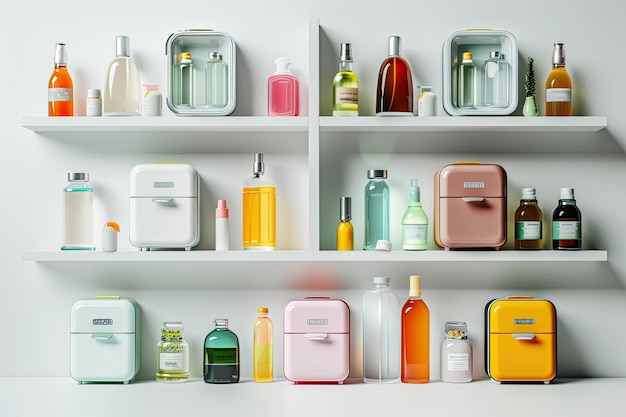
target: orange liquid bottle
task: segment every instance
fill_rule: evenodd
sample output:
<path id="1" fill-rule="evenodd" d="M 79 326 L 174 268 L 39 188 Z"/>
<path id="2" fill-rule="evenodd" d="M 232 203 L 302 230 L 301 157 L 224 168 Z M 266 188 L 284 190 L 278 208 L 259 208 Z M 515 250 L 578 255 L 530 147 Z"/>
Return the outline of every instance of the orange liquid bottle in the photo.
<path id="1" fill-rule="evenodd" d="M 401 314 L 401 381 L 405 383 L 425 383 L 429 382 L 429 312 L 428 308 L 421 297 L 420 282 L 420 276 L 410 276 L 410 294 L 409 298 L 403 306 Z"/>
<path id="2" fill-rule="evenodd" d="M 572 82 L 565 66 L 565 55 L 562 42 L 554 45 L 553 59 L 552 57 L 553 68 L 546 81 L 546 116 L 572 116 Z"/>
<path id="3" fill-rule="evenodd" d="M 48 116 L 73 116 L 73 82 L 67 68 L 67 54 L 65 44 L 57 43 L 55 51 L 55 66 L 48 83 Z"/>

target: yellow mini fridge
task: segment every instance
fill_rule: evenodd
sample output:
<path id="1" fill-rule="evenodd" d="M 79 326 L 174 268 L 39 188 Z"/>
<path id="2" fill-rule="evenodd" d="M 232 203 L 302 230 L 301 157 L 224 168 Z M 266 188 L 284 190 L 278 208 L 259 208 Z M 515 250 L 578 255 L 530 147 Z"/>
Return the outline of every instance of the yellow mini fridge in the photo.
<path id="1" fill-rule="evenodd" d="M 495 382 L 543 382 L 547 384 L 556 377 L 557 354 L 556 349 L 557 336 L 556 323 L 556 311 L 554 306 L 550 301 L 530 296 L 510 296 L 503 299 L 494 299 L 487 304 L 485 310 L 485 369 L 488 376 Z"/>

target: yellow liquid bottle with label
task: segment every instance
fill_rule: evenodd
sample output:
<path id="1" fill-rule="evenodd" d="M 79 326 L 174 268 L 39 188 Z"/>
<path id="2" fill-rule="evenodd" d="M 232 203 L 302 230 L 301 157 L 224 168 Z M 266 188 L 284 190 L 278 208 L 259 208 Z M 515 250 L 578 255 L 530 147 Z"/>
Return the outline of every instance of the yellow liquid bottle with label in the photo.
<path id="1" fill-rule="evenodd" d="M 244 181 L 243 194 L 243 211 L 242 244 L 244 250 L 274 250 L 276 246 L 276 188 L 273 180 L 263 175 L 264 171 L 263 154 L 257 153 L 254 160 L 253 177 Z"/>

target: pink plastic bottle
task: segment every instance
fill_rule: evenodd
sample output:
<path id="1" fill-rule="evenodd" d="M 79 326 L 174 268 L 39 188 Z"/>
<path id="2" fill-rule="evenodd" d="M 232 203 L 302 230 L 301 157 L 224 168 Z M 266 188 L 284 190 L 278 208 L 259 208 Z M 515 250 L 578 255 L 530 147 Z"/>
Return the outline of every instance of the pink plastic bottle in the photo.
<path id="1" fill-rule="evenodd" d="M 276 71 L 273 76 L 270 76 L 268 80 L 268 116 L 299 116 L 299 104 L 300 100 L 299 93 L 299 82 L 297 78 L 290 73 L 289 68 L 291 64 L 288 58 L 280 57 L 275 61 L 276 67 Z"/>

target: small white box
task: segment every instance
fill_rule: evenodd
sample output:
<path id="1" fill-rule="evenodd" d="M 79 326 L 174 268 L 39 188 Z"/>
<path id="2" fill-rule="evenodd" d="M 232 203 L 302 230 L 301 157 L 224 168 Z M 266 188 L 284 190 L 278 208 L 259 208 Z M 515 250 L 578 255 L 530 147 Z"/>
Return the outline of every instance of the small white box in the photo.
<path id="1" fill-rule="evenodd" d="M 71 361 L 71 377 L 80 383 L 95 382 L 122 382 L 126 384 L 135 378 L 140 368 L 140 307 L 134 300 L 115 296 L 107 296 L 78 301 L 72 306 L 71 313 L 70 335 Z"/>
<path id="2" fill-rule="evenodd" d="M 135 166 L 131 171 L 130 180 L 130 207 L 129 234 L 130 242 L 133 246 L 146 250 L 157 248 L 171 249 L 176 248 L 182 248 L 189 250 L 200 241 L 200 180 L 196 170 L 189 164 L 176 164 L 144 164 Z"/>

